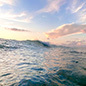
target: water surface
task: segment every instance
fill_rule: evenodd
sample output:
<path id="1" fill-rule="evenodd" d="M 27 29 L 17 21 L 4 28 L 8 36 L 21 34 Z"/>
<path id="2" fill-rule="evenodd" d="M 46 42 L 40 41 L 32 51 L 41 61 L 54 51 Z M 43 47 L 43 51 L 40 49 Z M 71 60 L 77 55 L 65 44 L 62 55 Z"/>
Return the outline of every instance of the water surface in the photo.
<path id="1" fill-rule="evenodd" d="M 73 48 L 67 47 L 55 46 L 51 46 L 49 45 L 48 47 L 38 41 L 22 41 L 8 40 L 0 39 L 0 85 L 5 86 L 86 86 L 86 49 L 84 48 Z"/>

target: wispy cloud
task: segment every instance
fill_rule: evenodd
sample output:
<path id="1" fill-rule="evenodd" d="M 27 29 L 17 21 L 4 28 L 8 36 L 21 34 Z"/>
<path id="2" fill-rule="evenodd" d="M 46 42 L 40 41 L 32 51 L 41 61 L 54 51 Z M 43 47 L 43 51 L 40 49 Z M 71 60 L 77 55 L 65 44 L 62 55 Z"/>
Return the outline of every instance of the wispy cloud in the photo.
<path id="1" fill-rule="evenodd" d="M 13 31 L 22 32 L 32 32 L 29 30 L 22 29 L 14 28 L 3 28 L 5 29 Z"/>
<path id="2" fill-rule="evenodd" d="M 81 2 L 81 0 L 72 0 L 69 5 L 71 6 L 68 7 L 68 11 L 69 10 L 73 13 L 77 13 L 78 12 L 82 9 L 85 4 L 84 2 Z"/>
<path id="3" fill-rule="evenodd" d="M 86 0 L 72 0 L 70 6 L 69 5 L 68 10 L 70 10 L 73 15 L 74 13 L 77 17 L 77 22 L 80 23 L 85 23 L 86 25 Z"/>
<path id="4" fill-rule="evenodd" d="M 79 20 L 78 21 L 82 23 L 85 23 L 86 25 L 86 5 L 85 8 L 80 11 L 79 10 L 78 16 Z"/>
<path id="5" fill-rule="evenodd" d="M 65 0 L 47 0 L 48 2 L 48 3 L 44 8 L 39 11 L 39 13 L 46 12 L 57 12 L 60 8 L 65 2 Z"/>
<path id="6" fill-rule="evenodd" d="M 34 17 L 32 16 L 31 16 L 27 13 L 26 12 L 16 13 L 18 14 L 13 13 L 10 11 L 6 12 L 8 11 L 4 12 L 3 10 L 0 10 L 0 17 L 1 19 L 5 19 L 13 21 L 22 22 L 30 23 L 30 20 Z"/>
<path id="7" fill-rule="evenodd" d="M 0 0 L 0 6 L 2 6 L 6 4 L 10 5 L 14 5 L 14 4 L 16 0 Z"/>
<path id="8" fill-rule="evenodd" d="M 15 8 L 13 8 L 13 5 L 17 5 L 15 4 L 19 1 L 17 0 L 0 0 L 0 6 L 4 6 L 0 8 L 0 19 L 4 19 L 10 21 L 8 20 L 16 22 L 21 22 L 30 23 L 30 22 L 33 18 L 33 16 L 29 13 L 25 11 L 17 12 L 14 11 Z M 12 5 L 8 8 L 6 8 L 5 5 Z"/>
<path id="9" fill-rule="evenodd" d="M 32 15 L 30 15 L 32 14 L 27 11 L 18 11 L 19 9 L 17 11 L 19 12 L 15 12 L 15 8 L 13 6 L 17 4 L 14 4 L 18 2 L 18 0 L 0 0 L 0 6 L 3 6 L 1 7 L 0 8 L 0 26 L 3 27 L 16 28 L 29 28 L 27 27 L 22 26 L 25 24 L 31 23 L 31 19 L 32 20 L 34 16 Z M 6 8 L 7 4 L 9 6 L 10 7 Z M 15 30 L 13 31 L 17 31 L 19 30 Z M 22 25 L 21 26 L 21 24 L 22 24 Z"/>
<path id="10" fill-rule="evenodd" d="M 86 25 L 82 25 L 74 24 L 65 24 L 57 28 L 56 29 L 46 33 L 44 34 L 48 37 L 46 38 L 57 38 L 68 35 L 82 33 L 86 33 Z"/>

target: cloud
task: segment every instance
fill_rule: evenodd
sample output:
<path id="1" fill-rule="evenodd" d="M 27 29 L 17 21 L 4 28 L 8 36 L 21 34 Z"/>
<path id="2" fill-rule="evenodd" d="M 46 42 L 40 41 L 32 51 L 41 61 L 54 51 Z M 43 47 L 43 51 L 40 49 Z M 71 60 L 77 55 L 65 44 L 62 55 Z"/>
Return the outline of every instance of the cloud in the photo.
<path id="1" fill-rule="evenodd" d="M 84 10 L 83 8 L 80 12 L 79 10 L 78 17 L 79 18 L 78 21 L 82 22 L 80 23 L 85 23 L 86 25 L 86 7 Z"/>
<path id="2" fill-rule="evenodd" d="M 83 1 L 79 0 L 72 0 L 69 5 L 71 5 L 67 8 L 73 13 L 76 13 L 80 11 L 83 7 L 85 4 Z"/>
<path id="3" fill-rule="evenodd" d="M 4 19 L 10 21 L 19 22 L 30 23 L 34 16 L 29 13 L 25 12 L 27 11 L 17 12 L 18 13 L 14 12 L 15 7 L 14 9 L 12 6 L 9 7 L 11 8 L 9 8 L 6 6 L 3 5 L 17 5 L 15 3 L 19 2 L 17 1 L 19 0 L 0 0 L 0 6 L 2 6 L 3 6 L 3 8 L 1 7 L 0 10 L 0 19 Z M 7 7 L 7 8 L 6 9 L 6 7 Z"/>
<path id="4" fill-rule="evenodd" d="M 82 33 L 86 33 L 86 29 L 80 31 L 84 32 Z"/>
<path id="5" fill-rule="evenodd" d="M 55 12 L 59 10 L 61 6 L 65 3 L 65 0 L 47 0 L 48 2 L 47 6 L 46 6 L 42 9 L 38 12 L 40 13 L 45 12 Z"/>
<path id="6" fill-rule="evenodd" d="M 66 44 L 62 44 L 62 45 L 69 46 L 86 46 L 86 40 L 81 40 L 77 41 L 67 41 Z"/>
<path id="7" fill-rule="evenodd" d="M 22 29 L 12 28 L 5 28 L 5 29 L 13 31 L 22 32 L 30 32 L 32 31 Z"/>
<path id="8" fill-rule="evenodd" d="M 12 11 L 8 11 L 4 12 L 3 10 L 0 10 L 0 18 L 3 19 L 9 20 L 13 21 L 20 22 L 30 23 L 30 20 L 33 19 L 33 16 L 31 16 L 27 13 L 25 12 L 17 13 L 17 14 L 10 12 Z"/>
<path id="9" fill-rule="evenodd" d="M 3 27 L 10 27 L 8 28 L 12 27 L 17 28 L 23 28 L 21 27 L 26 28 L 28 28 L 27 25 L 25 26 L 26 23 L 27 24 L 31 23 L 31 19 L 32 20 L 34 16 L 30 13 L 27 12 L 29 11 L 18 11 L 19 9 L 16 10 L 19 12 L 15 12 L 15 8 L 11 6 L 8 7 L 7 5 L 18 5 L 14 3 L 16 3 L 20 0 L 0 0 L 0 7 L 1 5 L 4 6 L 0 8 L 0 26 Z M 6 5 L 6 6 L 5 7 L 5 5 Z"/>
<path id="10" fill-rule="evenodd" d="M 0 0 L 0 6 L 2 6 L 6 4 L 10 5 L 14 5 L 15 0 Z"/>
<path id="11" fill-rule="evenodd" d="M 64 36 L 70 35 L 73 34 L 82 33 L 86 33 L 86 25 L 82 25 L 74 24 L 65 24 L 61 26 L 60 26 L 54 30 L 51 31 L 44 34 L 48 37 L 46 38 L 58 38 Z"/>
<path id="12" fill-rule="evenodd" d="M 77 17 L 77 21 L 75 22 L 82 23 L 86 24 L 86 0 L 72 0 L 68 8 L 68 10 L 70 10 L 73 15 L 74 13 Z"/>

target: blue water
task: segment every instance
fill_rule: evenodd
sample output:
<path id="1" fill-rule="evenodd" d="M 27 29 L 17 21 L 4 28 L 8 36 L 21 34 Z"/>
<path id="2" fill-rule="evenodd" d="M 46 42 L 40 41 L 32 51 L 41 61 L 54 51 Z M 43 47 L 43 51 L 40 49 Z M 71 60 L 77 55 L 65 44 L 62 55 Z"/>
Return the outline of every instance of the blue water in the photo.
<path id="1" fill-rule="evenodd" d="M 77 48 L 69 47 L 60 46 L 50 45 L 48 43 L 44 43 L 40 41 L 29 41 L 31 40 L 25 41 L 20 41 L 10 40 L 0 39 L 0 86 L 86 86 L 86 48 L 78 47 Z"/>

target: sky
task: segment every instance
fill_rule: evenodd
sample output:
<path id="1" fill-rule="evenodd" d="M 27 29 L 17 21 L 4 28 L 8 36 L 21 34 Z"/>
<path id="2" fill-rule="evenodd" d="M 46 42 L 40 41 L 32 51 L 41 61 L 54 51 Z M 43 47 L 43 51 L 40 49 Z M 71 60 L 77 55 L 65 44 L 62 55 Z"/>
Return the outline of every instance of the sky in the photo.
<path id="1" fill-rule="evenodd" d="M 61 45 L 78 46 L 86 46 L 86 0 L 0 0 L 0 38 L 10 39 L 21 40 L 38 40 L 47 41 L 56 44 Z"/>

